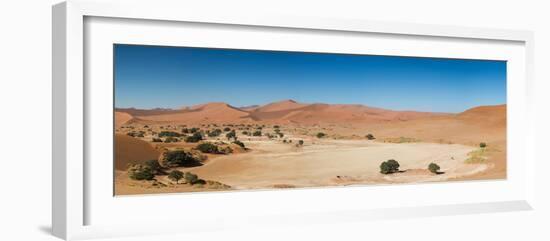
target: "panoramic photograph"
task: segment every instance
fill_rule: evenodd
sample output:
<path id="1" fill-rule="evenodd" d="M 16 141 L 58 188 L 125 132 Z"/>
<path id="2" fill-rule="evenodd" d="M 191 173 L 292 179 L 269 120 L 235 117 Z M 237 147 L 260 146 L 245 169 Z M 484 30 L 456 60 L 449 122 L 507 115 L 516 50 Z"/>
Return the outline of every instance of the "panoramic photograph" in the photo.
<path id="1" fill-rule="evenodd" d="M 114 195 L 284 189 L 401 184 L 506 179 L 506 61 L 322 53 L 211 48 L 154 46 L 114 44 L 114 130 Z"/>

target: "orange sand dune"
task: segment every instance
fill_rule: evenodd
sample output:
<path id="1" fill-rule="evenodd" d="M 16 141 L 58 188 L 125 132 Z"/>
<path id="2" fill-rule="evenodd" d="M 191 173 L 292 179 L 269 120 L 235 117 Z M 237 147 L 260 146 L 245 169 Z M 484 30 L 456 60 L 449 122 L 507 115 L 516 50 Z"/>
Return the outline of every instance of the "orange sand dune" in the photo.
<path id="1" fill-rule="evenodd" d="M 115 126 L 118 127 L 119 127 L 133 119 L 132 115 L 131 115 L 127 113 L 115 111 Z"/>
<path id="2" fill-rule="evenodd" d="M 120 170 L 126 170 L 129 165 L 141 163 L 148 160 L 154 159 L 158 159 L 160 155 L 160 152 L 150 145 L 148 142 L 140 140 L 139 139 L 122 134 L 115 134 L 115 169 Z"/>
<path id="3" fill-rule="evenodd" d="M 141 120 L 150 121 L 180 123 L 193 123 L 216 122 L 232 122 L 243 121 L 247 119 L 248 113 L 225 103 L 216 102 L 194 106 L 190 108 L 183 110 L 178 113 L 174 113 L 157 115 L 139 116 Z"/>

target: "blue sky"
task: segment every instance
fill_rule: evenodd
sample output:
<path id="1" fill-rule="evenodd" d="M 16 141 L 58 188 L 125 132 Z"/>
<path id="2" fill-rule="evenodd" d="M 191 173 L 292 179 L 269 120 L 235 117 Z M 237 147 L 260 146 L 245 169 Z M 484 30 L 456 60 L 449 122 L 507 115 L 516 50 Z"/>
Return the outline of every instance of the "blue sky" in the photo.
<path id="1" fill-rule="evenodd" d="M 116 44 L 114 48 L 115 54 L 115 107 L 120 108 L 176 108 L 209 102 L 226 102 L 234 106 L 259 105 L 286 99 L 307 103 L 358 104 L 395 110 L 408 110 L 442 112 L 460 112 L 475 106 L 502 104 L 506 104 L 506 62 L 498 61 L 359 55 L 224 49 L 122 45 Z"/>

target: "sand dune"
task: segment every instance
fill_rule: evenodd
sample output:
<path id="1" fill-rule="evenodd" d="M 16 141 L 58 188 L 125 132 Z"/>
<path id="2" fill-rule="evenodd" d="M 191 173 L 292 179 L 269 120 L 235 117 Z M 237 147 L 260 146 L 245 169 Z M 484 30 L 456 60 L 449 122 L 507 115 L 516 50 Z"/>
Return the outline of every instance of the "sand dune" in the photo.
<path id="1" fill-rule="evenodd" d="M 208 122 L 217 123 L 230 122 L 243 121 L 248 117 L 248 112 L 239 109 L 225 103 L 217 102 L 204 104 L 181 110 L 175 113 L 155 115 L 139 116 L 140 119 L 144 121 L 168 122 L 175 123 L 201 123 Z"/>
<path id="2" fill-rule="evenodd" d="M 129 165 L 141 163 L 148 160 L 154 159 L 158 159 L 161 153 L 153 147 L 147 142 L 139 139 L 122 134 L 115 134 L 115 170 L 126 170 Z"/>
<path id="3" fill-rule="evenodd" d="M 291 100 L 284 100 L 260 106 L 253 106 L 241 108 L 234 107 L 226 103 L 220 102 L 209 103 L 185 108 L 178 110 L 156 109 L 149 110 L 129 109 L 117 109 L 117 111 L 129 113 L 143 122 L 149 121 L 158 122 L 189 123 L 189 124 L 206 122 L 217 123 L 258 122 L 275 123 L 296 123 L 311 124 L 334 123 L 342 124 L 351 123 L 376 123 L 392 121 L 406 121 L 414 119 L 438 116 L 449 116 L 449 114 L 408 111 L 396 111 L 359 105 L 334 104 L 334 105 L 321 103 L 307 104 L 301 103 Z"/>
<path id="4" fill-rule="evenodd" d="M 120 112 L 116 111 L 115 114 L 115 126 L 118 127 L 122 126 L 123 125 L 133 119 L 132 115 L 128 113 L 124 112 Z"/>

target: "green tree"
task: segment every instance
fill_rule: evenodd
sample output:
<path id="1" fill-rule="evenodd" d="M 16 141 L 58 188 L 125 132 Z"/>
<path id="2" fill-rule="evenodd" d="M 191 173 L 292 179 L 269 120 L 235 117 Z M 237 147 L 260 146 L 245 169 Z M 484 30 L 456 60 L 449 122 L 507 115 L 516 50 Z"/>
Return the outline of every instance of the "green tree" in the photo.
<path id="1" fill-rule="evenodd" d="M 195 184 L 197 182 L 198 178 L 198 176 L 197 175 L 190 172 L 185 172 L 184 175 L 184 179 L 185 179 L 187 183 L 191 184 Z"/>
<path id="2" fill-rule="evenodd" d="M 138 180 L 151 180 L 154 178 L 154 174 L 152 170 L 148 166 L 137 164 L 135 164 L 128 169 L 128 174 L 131 179 Z"/>
<path id="3" fill-rule="evenodd" d="M 177 185 L 178 184 L 180 179 L 182 179 L 184 175 L 184 173 L 178 170 L 174 170 L 170 172 L 168 176 L 169 179 L 175 181 Z"/>
<path id="4" fill-rule="evenodd" d="M 191 153 L 181 150 L 177 150 L 173 151 L 168 151 L 163 153 L 162 164 L 163 167 L 185 167 L 196 166 L 200 164 L 199 160 L 192 155 Z"/>
<path id="5" fill-rule="evenodd" d="M 203 138 L 203 137 L 201 133 L 199 132 L 194 132 L 196 133 L 192 133 L 194 134 L 185 138 L 185 142 L 194 143 L 198 142 L 204 139 Z"/>
<path id="6" fill-rule="evenodd" d="M 399 171 L 400 164 L 396 161 L 393 159 L 391 159 L 387 161 L 381 163 L 380 168 L 380 172 L 383 174 L 389 174 L 394 173 Z"/>
<path id="7" fill-rule="evenodd" d="M 237 145 L 238 145 L 242 148 L 244 149 L 245 148 L 245 144 L 242 142 L 238 140 L 233 141 L 233 143 Z"/>
<path id="8" fill-rule="evenodd" d="M 215 154 L 220 153 L 218 146 L 212 143 L 208 142 L 206 142 L 199 144 L 196 148 L 200 151 L 204 153 L 210 153 Z"/>
<path id="9" fill-rule="evenodd" d="M 235 130 L 232 130 L 226 134 L 226 138 L 229 140 L 232 139 L 237 140 L 237 136 Z"/>
<path id="10" fill-rule="evenodd" d="M 428 166 L 428 170 L 433 173 L 436 174 L 438 174 L 440 169 L 440 166 L 435 163 L 430 163 Z"/>
<path id="11" fill-rule="evenodd" d="M 157 175 L 162 171 L 162 167 L 158 161 L 159 160 L 153 159 L 144 162 L 144 165 L 150 168 L 153 173 L 153 174 Z"/>

